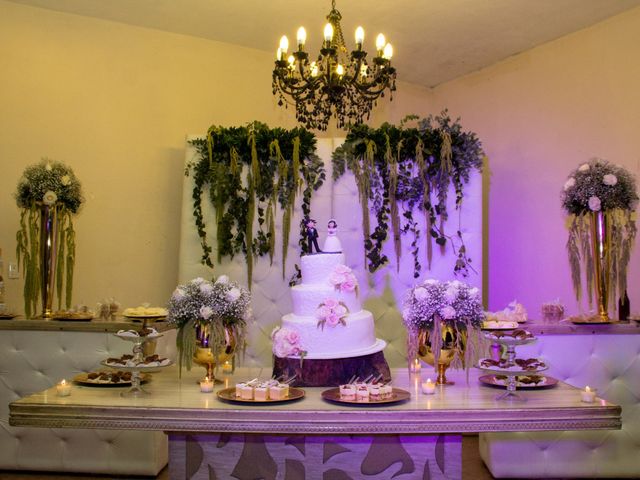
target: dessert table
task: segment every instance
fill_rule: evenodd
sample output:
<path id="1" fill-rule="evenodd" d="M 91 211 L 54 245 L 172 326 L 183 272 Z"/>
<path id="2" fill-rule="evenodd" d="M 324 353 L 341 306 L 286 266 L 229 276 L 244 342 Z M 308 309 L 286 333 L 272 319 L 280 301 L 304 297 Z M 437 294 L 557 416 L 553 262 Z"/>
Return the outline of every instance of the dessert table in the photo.
<path id="1" fill-rule="evenodd" d="M 419 376 L 402 369 L 392 370 L 393 386 L 408 391 L 411 396 L 408 401 L 378 405 L 350 404 L 324 401 L 321 395 L 326 388 L 305 388 L 305 397 L 297 401 L 277 403 L 241 403 L 218 400 L 216 393 L 241 381 L 257 377 L 269 378 L 271 368 L 240 368 L 231 376 L 222 375 L 223 383 L 216 385 L 214 393 L 201 393 L 197 381 L 204 371 L 197 367 L 179 377 L 177 367 L 172 366 L 157 374 L 147 386 L 150 395 L 124 399 L 117 392 L 74 386 L 69 397 L 58 397 L 54 387 L 10 403 L 10 424 L 16 426 L 63 428 L 154 430 L 166 431 L 169 437 L 169 465 L 171 478 L 248 478 L 242 475 L 261 475 L 267 478 L 333 478 L 389 478 L 393 473 L 397 479 L 418 478 L 461 478 L 461 434 L 465 432 L 501 432 L 621 429 L 620 407 L 599 399 L 594 403 L 581 403 L 580 390 L 560 382 L 553 388 L 529 390 L 522 393 L 525 401 L 498 401 L 499 389 L 479 385 L 479 372 L 471 370 L 468 385 L 463 372 L 452 372 L 448 375 L 456 385 L 437 388 L 433 396 L 421 393 Z"/>

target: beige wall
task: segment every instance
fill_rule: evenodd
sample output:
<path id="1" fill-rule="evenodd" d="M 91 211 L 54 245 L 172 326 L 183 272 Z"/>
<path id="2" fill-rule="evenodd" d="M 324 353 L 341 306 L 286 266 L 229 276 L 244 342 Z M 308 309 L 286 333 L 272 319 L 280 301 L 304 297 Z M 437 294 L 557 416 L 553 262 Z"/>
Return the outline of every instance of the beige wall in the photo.
<path id="1" fill-rule="evenodd" d="M 204 132 L 212 124 L 235 126 L 257 119 L 273 126 L 294 127 L 293 111 L 278 108 L 271 92 L 272 54 L 190 37 L 18 5 L 0 0 L 0 243 L 6 263 L 15 260 L 15 234 L 20 216 L 12 195 L 23 168 L 45 156 L 68 163 L 82 181 L 87 202 L 76 219 L 78 249 L 74 301 L 91 305 L 110 295 L 127 307 L 145 302 L 164 305 L 177 280 L 178 239 L 185 135 Z M 423 88 L 400 83 L 393 103 L 382 102 L 372 123 L 397 122 L 408 113 L 429 113 L 431 93 Z M 9 307 L 22 312 L 22 280 L 6 281 Z"/>
<path id="2" fill-rule="evenodd" d="M 478 132 L 489 158 L 490 172 L 489 203 L 485 207 L 489 217 L 488 280 L 490 309 L 501 309 L 514 298 L 522 301 L 533 317 L 539 317 L 540 303 L 559 297 L 568 305 L 571 314 L 579 310 L 573 296 L 565 247 L 567 237 L 560 202 L 560 190 L 570 171 L 591 157 L 598 156 L 624 166 L 640 177 L 640 7 L 591 27 L 526 52 L 476 73 L 440 86 L 434 90 L 436 106 L 447 106 L 456 115 L 462 116 L 465 127 Z M 640 253 L 637 240 L 631 265 L 629 294 L 632 311 L 640 312 Z"/>

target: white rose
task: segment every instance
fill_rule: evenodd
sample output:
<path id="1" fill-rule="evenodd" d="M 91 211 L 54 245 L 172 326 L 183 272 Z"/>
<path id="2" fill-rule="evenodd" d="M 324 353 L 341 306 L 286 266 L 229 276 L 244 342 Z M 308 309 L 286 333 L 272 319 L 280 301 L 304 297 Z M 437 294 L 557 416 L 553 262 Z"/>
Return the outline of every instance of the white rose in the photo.
<path id="1" fill-rule="evenodd" d="M 444 292 L 444 296 L 447 301 L 447 302 L 452 303 L 455 301 L 458 295 L 458 290 L 459 289 L 452 285 L 447 288 L 448 289 Z"/>
<path id="2" fill-rule="evenodd" d="M 599 198 L 595 196 L 593 196 L 589 198 L 588 203 L 590 210 L 595 211 L 600 211 L 601 207 L 601 202 Z"/>
<path id="3" fill-rule="evenodd" d="M 47 162 L 45 166 L 46 171 L 52 171 L 52 166 L 50 162 Z"/>
<path id="4" fill-rule="evenodd" d="M 201 277 L 197 277 L 190 282 L 193 284 L 198 285 L 206 281 Z"/>
<path id="5" fill-rule="evenodd" d="M 212 308 L 208 306 L 202 306 L 199 311 L 200 314 L 204 320 L 208 320 L 213 314 L 214 313 Z"/>
<path id="6" fill-rule="evenodd" d="M 581 172 L 585 172 L 589 170 L 590 169 L 590 165 L 587 163 L 586 163 L 582 165 L 577 169 Z"/>
<path id="7" fill-rule="evenodd" d="M 202 293 L 206 295 L 206 294 L 210 294 L 213 290 L 213 285 L 208 282 L 205 281 L 200 284 L 199 288 L 201 292 Z"/>
<path id="8" fill-rule="evenodd" d="M 226 299 L 230 302 L 234 302 L 239 299 L 241 295 L 241 291 L 238 288 L 234 287 L 228 291 L 226 295 Z"/>
<path id="9" fill-rule="evenodd" d="M 612 174 L 605 174 L 603 178 L 603 183 L 608 186 L 613 186 L 617 184 L 618 180 L 616 176 Z"/>
<path id="10" fill-rule="evenodd" d="M 426 289 L 422 287 L 417 287 L 414 291 L 414 295 L 415 299 L 421 301 L 427 298 L 428 297 L 428 293 Z"/>
<path id="11" fill-rule="evenodd" d="M 479 290 L 477 287 L 474 287 L 470 289 L 468 293 L 469 294 L 469 298 L 473 299 L 477 299 L 479 296 L 480 291 Z"/>
<path id="12" fill-rule="evenodd" d="M 61 178 L 61 182 L 63 186 L 67 186 L 70 185 L 71 181 L 70 176 L 68 175 L 63 175 Z"/>
<path id="13" fill-rule="evenodd" d="M 428 279 L 423 282 L 424 285 L 433 285 L 438 284 L 438 281 L 434 279 Z"/>
<path id="14" fill-rule="evenodd" d="M 185 292 L 184 290 L 180 288 L 176 288 L 172 295 L 174 299 L 179 300 L 183 299 L 185 296 Z"/>
<path id="15" fill-rule="evenodd" d="M 216 280 L 215 284 L 220 284 L 225 285 L 229 283 L 229 277 L 226 275 L 220 275 Z"/>
<path id="16" fill-rule="evenodd" d="M 440 309 L 439 312 L 442 318 L 446 320 L 454 319 L 456 316 L 456 311 L 453 307 L 449 306 L 445 306 Z"/>
<path id="17" fill-rule="evenodd" d="M 566 191 L 571 188 L 575 186 L 576 182 L 575 178 L 573 177 L 571 177 L 565 182 L 564 187 L 564 191 Z"/>
<path id="18" fill-rule="evenodd" d="M 42 200 L 44 204 L 50 206 L 55 204 L 58 198 L 56 193 L 52 191 L 48 190 L 44 195 Z"/>

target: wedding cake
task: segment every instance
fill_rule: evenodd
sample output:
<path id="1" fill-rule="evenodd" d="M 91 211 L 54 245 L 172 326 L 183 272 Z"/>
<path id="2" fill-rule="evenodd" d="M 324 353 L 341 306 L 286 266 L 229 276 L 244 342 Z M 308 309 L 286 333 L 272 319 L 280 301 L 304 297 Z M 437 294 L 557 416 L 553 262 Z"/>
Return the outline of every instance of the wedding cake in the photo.
<path id="1" fill-rule="evenodd" d="M 371 312 L 362 309 L 357 280 L 350 268 L 345 265 L 345 255 L 341 252 L 319 253 L 301 256 L 302 283 L 291 288 L 293 311 L 282 318 L 281 327 L 277 327 L 272 336 L 274 354 L 278 357 L 303 356 L 305 360 L 312 359 L 333 359 L 357 357 L 382 351 L 387 343 L 375 337 L 374 320 Z M 335 251 L 336 239 L 331 241 Z"/>

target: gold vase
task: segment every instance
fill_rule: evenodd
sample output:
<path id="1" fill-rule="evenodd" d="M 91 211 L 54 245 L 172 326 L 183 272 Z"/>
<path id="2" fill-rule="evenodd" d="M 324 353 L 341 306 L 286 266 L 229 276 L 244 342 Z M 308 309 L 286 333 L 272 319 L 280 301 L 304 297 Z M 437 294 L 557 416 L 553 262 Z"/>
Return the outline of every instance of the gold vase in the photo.
<path id="1" fill-rule="evenodd" d="M 237 345 L 237 340 L 233 330 L 230 328 L 224 328 L 224 343 L 215 345 L 210 326 L 198 326 L 196 329 L 196 347 L 193 358 L 194 363 L 205 368 L 207 372 L 206 375 L 211 381 L 215 381 L 215 372 L 216 366 L 232 359 L 236 351 Z"/>
<path id="2" fill-rule="evenodd" d="M 467 331 L 459 332 L 454 328 L 447 325 L 441 324 L 440 328 L 441 342 L 441 346 L 436 364 L 436 356 L 432 348 L 432 332 L 425 329 L 418 332 L 418 346 L 417 353 L 418 357 L 436 368 L 437 376 L 436 385 L 451 385 L 455 383 L 446 379 L 446 371 L 457 355 L 461 359 L 464 367 L 464 353 L 467 343 Z"/>
<path id="3" fill-rule="evenodd" d="M 53 205 L 42 205 L 40 213 L 40 275 L 42 310 L 42 318 L 51 318 L 56 277 L 56 273 L 58 230 L 58 214 L 55 204 Z"/>
<path id="4" fill-rule="evenodd" d="M 594 289 L 598 308 L 598 316 L 601 322 L 609 322 L 608 308 L 611 285 L 611 279 L 610 275 L 611 267 L 611 233 L 609 227 L 609 219 L 603 211 L 591 212 L 590 224 L 591 222 L 591 247 L 592 245 Z"/>

